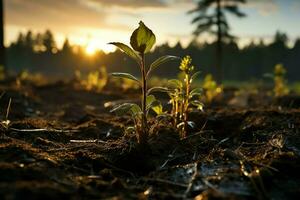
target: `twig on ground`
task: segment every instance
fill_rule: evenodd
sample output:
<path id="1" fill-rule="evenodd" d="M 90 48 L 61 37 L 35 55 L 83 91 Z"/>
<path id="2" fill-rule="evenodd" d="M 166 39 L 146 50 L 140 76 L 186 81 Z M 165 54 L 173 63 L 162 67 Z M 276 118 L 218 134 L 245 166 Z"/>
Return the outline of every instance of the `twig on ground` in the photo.
<path id="1" fill-rule="evenodd" d="M 201 128 L 200 131 L 195 134 L 182 138 L 181 140 L 184 140 L 194 136 L 202 134 L 202 133 L 206 131 L 203 131 L 206 126 L 206 125 L 208 121 L 207 119 Z"/>
<path id="2" fill-rule="evenodd" d="M 92 140 L 70 140 L 71 143 L 102 143 L 106 144 L 107 142 L 102 140 L 96 139 Z"/>
<path id="3" fill-rule="evenodd" d="M 149 181 L 162 183 L 176 186 L 187 188 L 189 186 L 186 184 L 178 183 L 168 180 L 157 178 L 158 179 L 150 178 L 142 178 L 146 181 Z"/>
<path id="4" fill-rule="evenodd" d="M 205 131 L 200 131 L 194 134 L 181 139 L 182 140 L 184 140 L 192 138 L 192 137 L 202 135 L 204 133 L 213 133 L 213 131 L 211 130 L 203 130 Z"/>
<path id="5" fill-rule="evenodd" d="M 171 158 L 168 158 L 159 168 L 159 170 L 163 169 L 167 164 L 169 162 L 181 157 L 188 155 L 189 154 L 180 154 L 182 155 L 178 155 Z"/>
<path id="6" fill-rule="evenodd" d="M 187 188 L 186 189 L 185 194 L 184 192 L 184 196 L 186 199 L 191 190 L 194 182 L 196 180 L 198 173 L 198 163 L 196 162 L 195 161 L 194 166 L 193 168 L 194 172 L 190 180 Z"/>
<path id="7" fill-rule="evenodd" d="M 8 129 L 13 131 L 20 132 L 49 132 L 64 133 L 75 133 L 80 131 L 78 130 L 67 130 L 51 129 L 46 129 L 42 128 L 38 129 L 22 129 L 10 128 Z"/>
<path id="8" fill-rule="evenodd" d="M 86 146 L 86 144 L 82 145 L 81 145 L 69 147 L 63 147 L 55 149 L 53 149 L 45 150 L 48 152 L 54 152 L 59 151 L 70 150 L 78 148 L 82 148 Z"/>

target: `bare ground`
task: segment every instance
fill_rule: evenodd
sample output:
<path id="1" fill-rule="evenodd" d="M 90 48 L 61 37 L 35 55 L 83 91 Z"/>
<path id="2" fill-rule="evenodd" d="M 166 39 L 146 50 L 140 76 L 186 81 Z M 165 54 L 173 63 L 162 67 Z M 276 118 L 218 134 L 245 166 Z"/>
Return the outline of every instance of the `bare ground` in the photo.
<path id="1" fill-rule="evenodd" d="M 128 117 L 117 117 L 103 106 L 107 102 L 136 101 L 138 96 L 134 93 L 124 95 L 115 89 L 100 93 L 74 89 L 73 84 L 58 83 L 38 87 L 30 84 L 17 88 L 12 85 L 3 85 L 0 90 L 7 92 L 0 100 L 2 119 L 5 120 L 5 114 L 9 98 L 12 98 L 11 110 L 8 118 L 11 122 L 8 128 L 2 125 L 0 135 L 0 199 L 196 199 L 298 199 L 300 192 L 300 139 L 299 135 L 300 125 L 300 110 L 299 97 L 291 96 L 275 100 L 263 96 L 248 97 L 248 107 L 228 106 L 227 101 L 231 99 L 230 92 L 224 97 L 226 100 L 207 106 L 204 113 L 196 112 L 190 113 L 190 118 L 197 124 L 186 139 L 180 139 L 173 128 L 165 124 L 159 124 L 152 132 L 148 147 L 137 146 L 134 135 L 124 134 L 124 128 L 131 123 Z"/>

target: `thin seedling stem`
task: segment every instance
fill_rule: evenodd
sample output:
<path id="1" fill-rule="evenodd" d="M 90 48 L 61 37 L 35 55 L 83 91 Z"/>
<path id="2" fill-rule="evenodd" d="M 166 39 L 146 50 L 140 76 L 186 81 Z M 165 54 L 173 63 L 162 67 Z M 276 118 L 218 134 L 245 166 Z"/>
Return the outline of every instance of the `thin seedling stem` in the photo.
<path id="1" fill-rule="evenodd" d="M 142 131 L 140 137 L 141 143 L 145 143 L 147 141 L 147 137 L 148 127 L 146 115 L 147 115 L 146 105 L 147 93 L 147 87 L 146 74 L 145 59 L 145 55 L 143 54 L 141 55 L 142 59 L 141 63 L 142 81 L 142 116 Z"/>

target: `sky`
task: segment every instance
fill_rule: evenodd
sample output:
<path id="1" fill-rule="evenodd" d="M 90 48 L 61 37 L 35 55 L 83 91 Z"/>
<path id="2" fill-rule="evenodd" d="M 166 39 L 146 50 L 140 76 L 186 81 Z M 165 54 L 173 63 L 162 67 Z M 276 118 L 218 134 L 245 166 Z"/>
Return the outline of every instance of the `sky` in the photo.
<path id="1" fill-rule="evenodd" d="M 5 14 L 5 44 L 8 45 L 17 38 L 19 32 L 24 32 L 30 29 L 35 33 L 44 31 L 49 28 L 54 34 L 60 47 L 67 36 L 71 43 L 85 46 L 91 52 L 96 49 L 101 49 L 107 51 L 111 51 L 115 49 L 106 43 L 114 41 L 123 42 L 128 44 L 131 33 L 138 25 L 138 23 L 141 19 L 156 35 L 158 45 L 167 42 L 171 45 L 176 44 L 179 40 L 185 47 L 191 40 L 194 27 L 191 23 L 193 16 L 187 15 L 187 11 L 194 9 L 196 0 L 4 0 Z M 247 14 L 247 17 L 241 19 L 228 15 L 229 22 L 231 27 L 231 33 L 239 37 L 239 45 L 242 46 L 253 40 L 257 41 L 261 38 L 265 39 L 267 42 L 271 40 L 278 29 L 287 33 L 291 42 L 300 36 L 300 28 L 299 24 L 300 14 L 300 0 L 248 0 L 247 4 L 241 6 L 241 10 Z M 200 42 L 206 40 L 210 41 L 214 38 L 206 34 L 199 37 Z"/>

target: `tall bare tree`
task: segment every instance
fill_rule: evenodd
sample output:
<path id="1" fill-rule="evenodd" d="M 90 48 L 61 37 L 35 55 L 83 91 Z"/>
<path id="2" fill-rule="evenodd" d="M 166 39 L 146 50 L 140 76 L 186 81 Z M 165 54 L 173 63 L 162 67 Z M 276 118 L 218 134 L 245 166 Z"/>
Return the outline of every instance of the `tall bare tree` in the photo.
<path id="1" fill-rule="evenodd" d="M 206 32 L 216 35 L 216 72 L 217 72 L 216 76 L 218 84 L 222 83 L 223 76 L 222 63 L 222 43 L 227 39 L 231 39 L 234 37 L 228 33 L 230 29 L 225 13 L 227 12 L 232 14 L 238 17 L 243 17 L 246 15 L 240 11 L 238 5 L 246 2 L 246 0 L 199 0 L 195 9 L 189 11 L 189 14 L 196 13 L 196 16 L 192 19 L 192 24 L 196 24 L 196 28 L 193 34 L 196 38 L 203 33 Z"/>
<path id="2" fill-rule="evenodd" d="M 5 55 L 4 38 L 4 9 L 3 0 L 0 0 L 0 66 L 6 67 L 5 66 Z"/>

